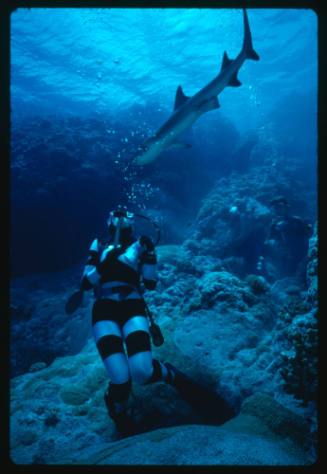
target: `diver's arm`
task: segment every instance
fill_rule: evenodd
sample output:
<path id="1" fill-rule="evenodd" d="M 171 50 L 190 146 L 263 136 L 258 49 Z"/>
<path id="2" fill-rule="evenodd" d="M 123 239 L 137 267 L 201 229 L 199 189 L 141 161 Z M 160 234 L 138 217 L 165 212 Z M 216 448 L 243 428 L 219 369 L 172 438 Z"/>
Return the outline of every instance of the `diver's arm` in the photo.
<path id="1" fill-rule="evenodd" d="M 308 222 L 302 219 L 301 217 L 297 216 L 290 216 L 288 220 L 292 227 L 296 229 L 298 234 L 302 236 L 304 238 L 309 237 L 312 233 L 312 225 Z"/>
<path id="2" fill-rule="evenodd" d="M 282 238 L 281 233 L 280 222 L 274 221 L 271 225 L 266 238 L 263 244 L 263 253 L 267 255 L 270 255 L 276 251 L 277 244 L 281 239 Z"/>
<path id="3" fill-rule="evenodd" d="M 266 240 L 267 242 L 271 240 L 278 240 L 279 237 L 280 239 L 280 223 L 276 221 L 274 221 L 271 225 L 271 226 L 269 230 L 268 236 Z"/>
<path id="4" fill-rule="evenodd" d="M 70 315 L 74 312 L 81 306 L 83 299 L 84 292 L 95 288 L 100 279 L 100 277 L 97 271 L 97 266 L 99 258 L 99 244 L 96 238 L 92 243 L 89 250 L 89 254 L 80 283 L 79 290 L 75 291 L 68 299 L 65 306 L 65 312 Z"/>
<path id="5" fill-rule="evenodd" d="M 99 272 L 98 274 L 97 267 L 99 262 L 99 258 L 100 248 L 98 239 L 95 239 L 92 243 L 89 249 L 89 253 L 84 270 L 83 275 L 81 280 L 80 289 L 84 291 L 87 291 L 95 287 L 99 283 L 100 277 Z"/>
<path id="6" fill-rule="evenodd" d="M 141 258 L 141 270 L 142 280 L 144 285 L 147 290 L 154 290 L 157 284 L 157 257 L 155 252 L 155 248 L 151 239 L 145 236 L 141 236 L 139 240 L 140 244 L 145 248 L 145 250 Z"/>

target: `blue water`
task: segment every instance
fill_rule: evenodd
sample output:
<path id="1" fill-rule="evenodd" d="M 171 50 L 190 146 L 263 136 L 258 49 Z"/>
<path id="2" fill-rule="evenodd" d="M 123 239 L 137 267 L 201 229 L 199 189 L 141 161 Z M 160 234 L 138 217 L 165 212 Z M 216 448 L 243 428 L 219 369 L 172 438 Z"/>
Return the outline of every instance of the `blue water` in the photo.
<path id="1" fill-rule="evenodd" d="M 12 14 L 12 105 L 14 114 L 54 113 L 72 115 L 113 115 L 129 109 L 133 103 L 141 104 L 156 103 L 164 118 L 171 110 L 177 85 L 181 83 L 187 95 L 192 95 L 212 79 L 219 70 L 223 51 L 227 51 L 231 58 L 237 55 L 242 44 L 243 26 L 241 10 L 232 9 L 189 9 L 20 9 Z M 258 10 L 249 11 L 249 16 L 254 44 L 260 55 L 260 63 L 246 62 L 239 75 L 244 87 L 225 90 L 221 97 L 221 114 L 233 121 L 239 130 L 261 126 L 270 112 L 288 95 L 304 94 L 316 102 L 317 78 L 317 19 L 313 11 L 301 9 L 289 10 L 268 9 Z"/>
<path id="2" fill-rule="evenodd" d="M 119 186 L 124 172 L 115 182 L 110 173 L 116 173 L 115 165 L 166 121 L 172 111 L 177 86 L 182 85 L 185 95 L 192 96 L 219 73 L 224 50 L 232 59 L 240 52 L 243 39 L 243 22 L 241 9 L 30 9 L 20 8 L 11 15 L 11 105 L 13 130 L 12 155 L 13 248 L 15 272 L 22 274 L 40 270 L 55 269 L 58 258 L 53 256 L 58 241 L 53 240 L 54 233 L 71 257 L 65 264 L 76 263 L 83 255 L 82 249 L 90 240 L 94 229 L 100 229 L 108 209 L 119 202 L 151 213 L 169 221 L 174 229 L 166 232 L 167 242 L 184 240 L 187 222 L 194 217 L 202 199 L 210 189 L 215 179 L 231 171 L 233 153 L 250 137 L 265 144 L 267 153 L 281 166 L 289 159 L 294 161 L 306 186 L 313 190 L 316 184 L 317 106 L 317 17 L 313 11 L 306 9 L 250 9 L 249 16 L 254 48 L 260 56 L 260 61 L 245 61 L 239 73 L 241 88 L 227 87 L 219 96 L 220 108 L 201 117 L 186 134 L 193 150 L 170 151 L 153 167 L 147 168 L 135 177 L 127 176 L 128 187 Z M 31 257 L 19 253 L 19 239 L 23 232 L 31 247 Z M 75 147 L 85 139 L 85 123 L 93 149 Z M 78 166 L 83 177 L 83 186 L 72 177 Z M 46 149 L 50 142 L 59 149 L 49 158 Z M 77 251 L 75 241 L 82 234 L 84 239 Z M 143 193 L 145 187 L 150 189 L 148 198 Z M 240 161 L 234 170 L 243 170 Z M 74 229 L 67 235 L 67 225 Z"/>

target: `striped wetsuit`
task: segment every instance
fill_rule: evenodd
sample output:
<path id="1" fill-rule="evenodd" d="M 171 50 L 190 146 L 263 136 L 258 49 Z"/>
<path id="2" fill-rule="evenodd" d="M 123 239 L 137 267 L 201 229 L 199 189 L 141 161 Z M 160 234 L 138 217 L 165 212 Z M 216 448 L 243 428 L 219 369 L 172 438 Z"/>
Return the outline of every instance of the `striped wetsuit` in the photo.
<path id="1" fill-rule="evenodd" d="M 148 318 L 147 320 L 144 303 L 139 290 L 141 280 L 147 289 L 154 289 L 157 283 L 156 256 L 152 242 L 148 239 L 144 241 L 140 238 L 116 249 L 113 245 L 101 246 L 97 238 L 92 242 L 82 281 L 82 288 L 87 289 L 93 288 L 96 296 L 92 311 L 92 323 L 94 339 L 107 371 L 110 381 L 110 393 L 113 400 L 119 402 L 127 399 L 130 391 L 131 380 L 138 383 L 149 383 L 167 379 L 168 374 L 165 365 L 152 358 Z"/>

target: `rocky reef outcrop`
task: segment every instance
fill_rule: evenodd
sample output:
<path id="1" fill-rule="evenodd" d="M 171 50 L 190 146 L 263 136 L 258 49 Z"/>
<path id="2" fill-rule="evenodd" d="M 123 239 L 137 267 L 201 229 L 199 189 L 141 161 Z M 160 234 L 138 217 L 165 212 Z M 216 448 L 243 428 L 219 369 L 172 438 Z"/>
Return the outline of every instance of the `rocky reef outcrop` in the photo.
<path id="1" fill-rule="evenodd" d="M 226 266 L 234 273 L 242 277 L 250 273 L 255 273 L 258 257 L 262 254 L 265 240 L 269 233 L 269 227 L 273 217 L 269 202 L 278 195 L 286 196 L 292 212 L 298 213 L 304 220 L 311 222 L 313 216 L 315 216 L 314 199 L 310 205 L 305 202 L 301 203 L 298 197 L 301 193 L 302 183 L 287 175 L 287 171 L 266 164 L 255 168 L 245 175 L 234 172 L 229 175 L 218 180 L 212 190 L 202 202 L 189 237 L 184 241 L 183 246 L 194 255 L 211 255 L 223 259 Z M 278 273 L 271 264 L 268 273 L 273 281 L 278 279 Z"/>
<path id="2" fill-rule="evenodd" d="M 83 347 L 91 333 L 90 324 L 90 318 L 91 300 L 86 297 L 82 306 L 74 314 L 67 316 L 64 310 L 65 304 L 69 295 L 76 287 L 82 272 L 82 266 L 76 266 L 68 271 L 50 274 L 34 274 L 30 276 L 18 278 L 12 281 L 10 299 L 10 320 L 11 376 L 15 376 L 28 371 L 35 364 L 41 362 L 47 365 L 51 363 L 56 357 L 71 354 L 77 354 Z"/>
<path id="3" fill-rule="evenodd" d="M 55 464 L 59 463 L 112 464 L 149 464 L 159 462 L 163 464 L 308 464 L 315 459 L 314 413 L 311 402 L 306 406 L 299 405 L 294 391 L 285 389 L 285 350 L 294 351 L 291 340 L 285 333 L 286 326 L 285 305 L 273 296 L 271 285 L 258 275 L 250 275 L 243 279 L 227 271 L 219 257 L 201 255 L 193 256 L 182 246 L 160 246 L 158 250 L 160 279 L 157 289 L 146 294 L 146 300 L 164 334 L 165 345 L 153 348 L 154 356 L 160 360 L 171 362 L 190 376 L 218 392 L 232 404 L 238 414 L 236 418 L 220 426 L 207 426 L 210 422 L 191 408 L 171 386 L 161 383 L 144 386 L 134 385 L 130 402 L 141 431 L 136 437 L 119 441 L 112 421 L 108 418 L 103 401 L 103 395 L 107 382 L 107 376 L 93 341 L 85 335 L 84 348 L 75 355 L 58 357 L 50 364 L 41 357 L 31 365 L 29 372 L 12 379 L 11 394 L 11 458 L 18 464 Z M 69 322 L 76 331 L 89 319 L 89 300 L 77 319 Z M 200 456 L 194 445 L 206 434 L 212 440 Z M 293 317 L 293 326 L 301 327 L 301 316 Z M 176 452 L 176 443 L 182 439 L 188 439 L 188 444 L 181 443 Z M 245 447 L 256 444 L 255 454 Z M 126 447 L 133 445 L 140 449 L 131 448 L 128 457 Z M 49 306 L 54 307 L 54 300 L 49 297 Z"/>
<path id="4" fill-rule="evenodd" d="M 114 427 L 107 415 L 103 401 L 103 387 L 106 381 L 106 375 L 93 343 L 89 342 L 78 355 L 59 358 L 49 367 L 13 379 L 11 390 L 11 460 L 17 464 L 105 464 L 146 465 L 150 464 L 179 465 L 306 465 L 315 461 L 308 448 L 309 426 L 302 417 L 285 408 L 266 393 L 258 393 L 246 399 L 237 417 L 220 426 L 206 425 L 191 412 L 190 408 L 171 387 L 161 383 L 146 387 L 139 387 L 134 391 L 133 402 L 135 408 L 147 423 L 144 427 L 144 432 L 122 440 L 117 440 Z"/>
<path id="5" fill-rule="evenodd" d="M 318 222 L 316 222 L 313 233 L 309 241 L 309 246 L 307 268 L 307 273 L 306 271 L 308 289 L 307 294 L 307 299 L 313 306 L 317 306 L 318 300 Z"/>
<path id="6" fill-rule="evenodd" d="M 149 386 L 134 386 L 130 400 L 140 431 L 136 437 L 119 441 L 112 421 L 108 418 L 103 401 L 103 394 L 107 384 L 107 376 L 90 334 L 91 294 L 87 295 L 82 306 L 70 317 L 64 314 L 64 304 L 80 280 L 82 264 L 64 273 L 39 275 L 13 280 L 11 291 L 11 351 L 13 374 L 11 390 L 11 456 L 15 463 L 55 464 L 59 463 L 112 464 L 149 464 L 154 463 L 195 464 L 308 464 L 316 458 L 316 419 L 318 313 L 317 308 L 317 228 L 310 240 L 306 283 L 294 276 L 270 280 L 253 271 L 271 218 L 268 202 L 276 193 L 285 194 L 294 206 L 300 186 L 290 189 L 288 181 L 263 166 L 260 180 L 258 170 L 245 179 L 235 173 L 219 181 L 202 205 L 185 241 L 180 245 L 162 245 L 157 248 L 159 280 L 156 290 L 145 294 L 146 300 L 163 332 L 165 345 L 152 348 L 156 359 L 171 362 L 191 377 L 203 383 L 230 401 L 238 416 L 221 426 L 215 426 L 189 406 L 171 386 L 160 383 Z M 213 440 L 201 454 L 195 446 L 195 440 L 204 439 L 205 435 Z M 255 454 L 247 447 L 257 445 Z M 303 209 L 303 216 L 310 215 L 309 209 Z M 188 439 L 188 446 L 181 442 Z"/>

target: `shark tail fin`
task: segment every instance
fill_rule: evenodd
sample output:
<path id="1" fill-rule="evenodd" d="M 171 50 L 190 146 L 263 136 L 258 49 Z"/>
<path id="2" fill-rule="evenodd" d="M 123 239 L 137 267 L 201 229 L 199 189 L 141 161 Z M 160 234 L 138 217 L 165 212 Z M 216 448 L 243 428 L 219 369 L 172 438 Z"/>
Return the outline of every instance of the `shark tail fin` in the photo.
<path id="1" fill-rule="evenodd" d="M 258 60 L 260 59 L 259 56 L 254 49 L 252 43 L 252 37 L 249 24 L 248 16 L 245 8 L 243 9 L 244 31 L 243 50 L 245 53 L 247 59 Z"/>

